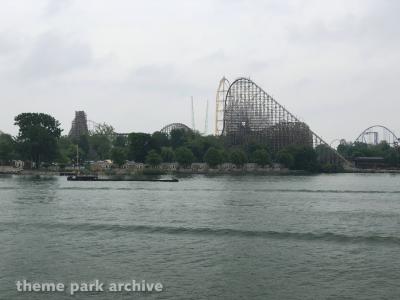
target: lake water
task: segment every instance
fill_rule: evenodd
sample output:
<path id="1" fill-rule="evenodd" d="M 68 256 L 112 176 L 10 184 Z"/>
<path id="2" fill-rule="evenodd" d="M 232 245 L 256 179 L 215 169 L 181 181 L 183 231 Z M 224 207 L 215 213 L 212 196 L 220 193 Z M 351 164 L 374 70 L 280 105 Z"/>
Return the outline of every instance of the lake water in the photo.
<path id="1" fill-rule="evenodd" d="M 185 299 L 400 299 L 400 176 L 387 174 L 336 174 L 309 176 L 194 176 L 181 178 L 180 183 L 150 182 L 69 182 L 63 177 L 40 178 L 16 176 L 0 177 L 0 299 Z M 16 281 L 24 279 L 36 282 L 61 282 L 68 286 L 70 282 L 89 282 L 96 279 L 106 283 L 139 281 L 162 282 L 164 289 L 161 293 L 107 292 L 81 292 L 72 297 L 68 292 L 17 292 Z"/>

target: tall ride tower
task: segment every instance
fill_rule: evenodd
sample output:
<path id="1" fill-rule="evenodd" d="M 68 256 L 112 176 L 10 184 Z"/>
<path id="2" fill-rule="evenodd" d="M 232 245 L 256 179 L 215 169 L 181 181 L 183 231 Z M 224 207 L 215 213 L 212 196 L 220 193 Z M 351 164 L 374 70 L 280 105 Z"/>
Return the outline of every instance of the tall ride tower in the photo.
<path id="1" fill-rule="evenodd" d="M 72 125 L 70 130 L 69 133 L 69 137 L 74 138 L 78 138 L 82 135 L 87 135 L 89 131 L 88 132 L 87 118 L 86 113 L 83 111 L 76 111 L 74 120 L 72 121 Z"/>
<path id="2" fill-rule="evenodd" d="M 216 96 L 216 104 L 215 125 L 215 135 L 219 136 L 220 135 L 222 134 L 224 122 L 224 120 L 225 98 L 229 88 L 230 84 L 228 80 L 224 77 L 220 80 Z"/>

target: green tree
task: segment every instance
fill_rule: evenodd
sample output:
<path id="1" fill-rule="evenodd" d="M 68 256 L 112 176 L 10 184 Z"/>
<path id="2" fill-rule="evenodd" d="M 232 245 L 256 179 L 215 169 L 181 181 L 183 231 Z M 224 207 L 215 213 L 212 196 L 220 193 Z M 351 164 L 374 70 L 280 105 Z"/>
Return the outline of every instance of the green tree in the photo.
<path id="1" fill-rule="evenodd" d="M 398 148 L 394 148 L 390 146 L 387 142 L 383 141 L 376 145 L 372 145 L 364 143 L 358 142 L 351 144 L 342 144 L 338 146 L 338 152 L 346 158 L 351 160 L 357 157 L 382 157 L 385 159 L 385 163 L 392 167 L 395 167 L 399 165 L 400 153 Z"/>
<path id="2" fill-rule="evenodd" d="M 137 162 L 145 162 L 145 159 L 148 153 L 151 149 L 151 136 L 150 134 L 142 133 L 130 133 L 128 136 L 128 158 Z"/>
<path id="3" fill-rule="evenodd" d="M 277 157 L 277 161 L 281 164 L 288 168 L 292 168 L 294 164 L 294 158 L 292 154 L 285 150 L 282 150 L 278 152 Z"/>
<path id="4" fill-rule="evenodd" d="M 160 151 L 162 147 L 166 147 L 169 146 L 169 142 L 168 135 L 164 133 L 157 131 L 152 134 L 150 144 L 152 149 L 159 151 Z"/>
<path id="5" fill-rule="evenodd" d="M 199 134 L 198 136 L 194 136 L 194 138 L 187 143 L 187 147 L 191 150 L 194 156 L 196 161 L 199 162 L 203 161 L 203 158 L 205 153 L 203 139 Z"/>
<path id="6" fill-rule="evenodd" d="M 78 149 L 76 144 L 74 144 L 68 136 L 62 136 L 58 141 L 58 153 L 57 157 L 56 162 L 60 164 L 61 167 L 64 167 L 65 165 L 76 164 L 77 156 L 77 150 L 78 150 L 79 156 L 79 161 L 81 165 L 83 161 L 85 154 L 84 150 L 82 149 L 78 146 Z"/>
<path id="7" fill-rule="evenodd" d="M 294 164 L 292 168 L 296 170 L 303 170 L 311 172 L 315 172 L 319 170 L 319 165 L 317 159 L 317 154 L 315 150 L 311 147 L 305 146 L 296 146 L 292 147 L 289 147 L 287 150 L 293 155 L 294 159 Z"/>
<path id="8" fill-rule="evenodd" d="M 76 147 L 68 136 L 62 136 L 58 141 L 58 153 L 56 161 L 58 163 L 61 165 L 67 165 L 71 163 L 75 151 L 75 157 L 76 155 Z"/>
<path id="9" fill-rule="evenodd" d="M 5 134 L 1 134 L 0 132 L 0 164 L 3 164 L 10 163 L 11 160 L 16 158 L 15 148 L 15 144 L 13 139 L 11 135 Z"/>
<path id="10" fill-rule="evenodd" d="M 49 115 L 41 113 L 23 113 L 15 117 L 15 123 L 19 128 L 19 132 L 17 137 L 17 141 L 20 153 L 23 158 L 35 162 L 39 167 L 41 162 L 52 162 L 57 157 L 58 151 L 58 140 L 61 135 L 60 123 L 53 117 Z"/>
<path id="11" fill-rule="evenodd" d="M 247 162 L 247 158 L 245 152 L 241 150 L 233 150 L 230 155 L 231 159 L 230 159 L 232 163 L 238 166 L 242 166 Z"/>
<path id="12" fill-rule="evenodd" d="M 194 156 L 191 150 L 186 147 L 180 147 L 175 151 L 176 157 L 176 159 L 179 164 L 185 167 L 186 167 L 190 166 L 193 162 L 195 157 Z"/>
<path id="13" fill-rule="evenodd" d="M 102 124 L 97 124 L 94 129 L 91 133 L 91 135 L 101 135 L 106 136 L 111 140 L 114 138 L 115 134 L 114 127 L 105 123 L 100 123 Z"/>
<path id="14" fill-rule="evenodd" d="M 170 138 L 171 146 L 175 149 L 179 147 L 181 147 L 188 141 L 186 133 L 184 129 L 175 129 L 170 132 Z"/>
<path id="15" fill-rule="evenodd" d="M 89 136 L 85 134 L 86 135 L 83 135 L 79 136 L 77 143 L 80 149 L 84 150 L 83 151 L 82 159 L 86 159 L 87 156 L 90 150 Z"/>
<path id="16" fill-rule="evenodd" d="M 400 155 L 399 151 L 398 151 L 394 149 L 390 149 L 384 154 L 385 162 L 391 166 L 398 166 L 398 165 L 400 161 Z"/>
<path id="17" fill-rule="evenodd" d="M 161 155 L 163 162 L 167 162 L 170 163 L 175 161 L 175 154 L 172 148 L 170 147 L 162 147 L 161 151 Z"/>
<path id="18" fill-rule="evenodd" d="M 154 167 L 155 167 L 161 164 L 162 160 L 161 156 L 154 150 L 151 150 L 146 157 L 146 163 L 151 166 Z"/>
<path id="19" fill-rule="evenodd" d="M 337 164 L 326 163 L 321 166 L 320 171 L 326 173 L 334 173 L 343 172 L 343 170 L 344 170 L 342 166 Z"/>
<path id="20" fill-rule="evenodd" d="M 113 142 L 113 146 L 118 147 L 127 147 L 128 143 L 128 139 L 126 135 L 116 135 L 116 136 Z"/>
<path id="21" fill-rule="evenodd" d="M 222 156 L 221 155 L 221 151 L 213 147 L 210 147 L 207 151 L 204 156 L 204 161 L 211 167 L 215 167 L 223 162 Z"/>
<path id="22" fill-rule="evenodd" d="M 94 160 L 98 159 L 102 160 L 110 158 L 112 143 L 107 135 L 95 134 L 96 135 L 89 136 L 89 142 L 90 150 L 94 152 L 94 156 L 93 153 L 91 159 L 95 159 Z"/>
<path id="23" fill-rule="evenodd" d="M 114 147 L 111 151 L 111 158 L 115 164 L 117 164 L 120 168 L 125 162 L 127 157 L 126 150 L 125 148 L 119 147 Z"/>
<path id="24" fill-rule="evenodd" d="M 390 152 L 391 148 L 392 149 L 389 144 L 385 141 L 381 141 L 378 145 L 376 145 L 377 152 L 380 152 L 382 154 L 389 152 Z"/>
<path id="25" fill-rule="evenodd" d="M 256 141 L 253 141 L 251 140 L 243 146 L 243 149 L 245 153 L 253 163 L 253 155 L 255 151 L 260 150 L 267 150 L 267 146 Z"/>
<path id="26" fill-rule="evenodd" d="M 349 144 L 343 143 L 338 145 L 337 150 L 340 154 L 346 158 L 351 158 L 351 152 L 352 146 Z"/>
<path id="27" fill-rule="evenodd" d="M 270 155 L 269 155 L 268 151 L 267 151 L 263 149 L 258 149 L 253 152 L 252 157 L 253 162 L 254 162 L 261 166 L 264 166 L 271 163 Z"/>
<path id="28" fill-rule="evenodd" d="M 226 163 L 230 162 L 230 156 L 228 151 L 224 149 L 221 149 L 219 150 L 222 162 L 222 163 Z"/>
<path id="29" fill-rule="evenodd" d="M 224 147 L 222 139 L 220 136 L 209 135 L 207 136 L 201 136 L 203 143 L 205 149 L 210 149 L 208 148 L 212 147 L 219 149 Z"/>

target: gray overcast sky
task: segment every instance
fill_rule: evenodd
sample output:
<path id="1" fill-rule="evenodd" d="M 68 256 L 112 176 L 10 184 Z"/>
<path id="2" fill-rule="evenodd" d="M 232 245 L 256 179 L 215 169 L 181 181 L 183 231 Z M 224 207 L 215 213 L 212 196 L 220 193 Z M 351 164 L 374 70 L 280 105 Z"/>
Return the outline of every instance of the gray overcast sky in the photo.
<path id="1" fill-rule="evenodd" d="M 365 128 L 376 123 L 386 125 L 400 135 L 398 90 L 400 70 L 400 1 L 394 0 L 297 1 L 227 0 L 112 0 L 0 0 L 0 130 L 16 135 L 18 129 L 13 126 L 13 117 L 21 112 L 35 111 L 49 113 L 59 120 L 67 134 L 76 110 L 85 110 L 90 120 L 109 123 L 120 132 L 139 131 L 152 132 L 171 122 L 191 123 L 190 96 L 195 97 L 196 121 L 202 131 L 204 127 L 206 100 L 210 100 L 209 131 L 214 127 L 215 93 L 220 78 L 224 75 L 231 80 L 241 76 L 249 77 L 273 96 L 293 113 L 309 124 L 311 128 L 328 142 L 335 138 L 353 139 Z"/>

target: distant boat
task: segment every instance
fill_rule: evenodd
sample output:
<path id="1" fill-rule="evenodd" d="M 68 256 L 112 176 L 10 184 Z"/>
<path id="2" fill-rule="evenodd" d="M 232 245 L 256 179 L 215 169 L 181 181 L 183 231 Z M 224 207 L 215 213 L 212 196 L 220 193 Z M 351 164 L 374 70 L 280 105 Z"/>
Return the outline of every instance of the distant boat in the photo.
<path id="1" fill-rule="evenodd" d="M 97 181 L 99 179 L 97 175 L 71 175 L 67 177 L 68 182 L 69 181 Z"/>
<path id="2" fill-rule="evenodd" d="M 171 179 L 156 179 L 136 178 L 117 178 L 119 177 L 113 178 L 100 178 L 96 175 L 72 175 L 67 177 L 68 182 L 69 181 L 139 181 L 160 182 L 179 182 L 179 180 L 175 178 Z"/>

